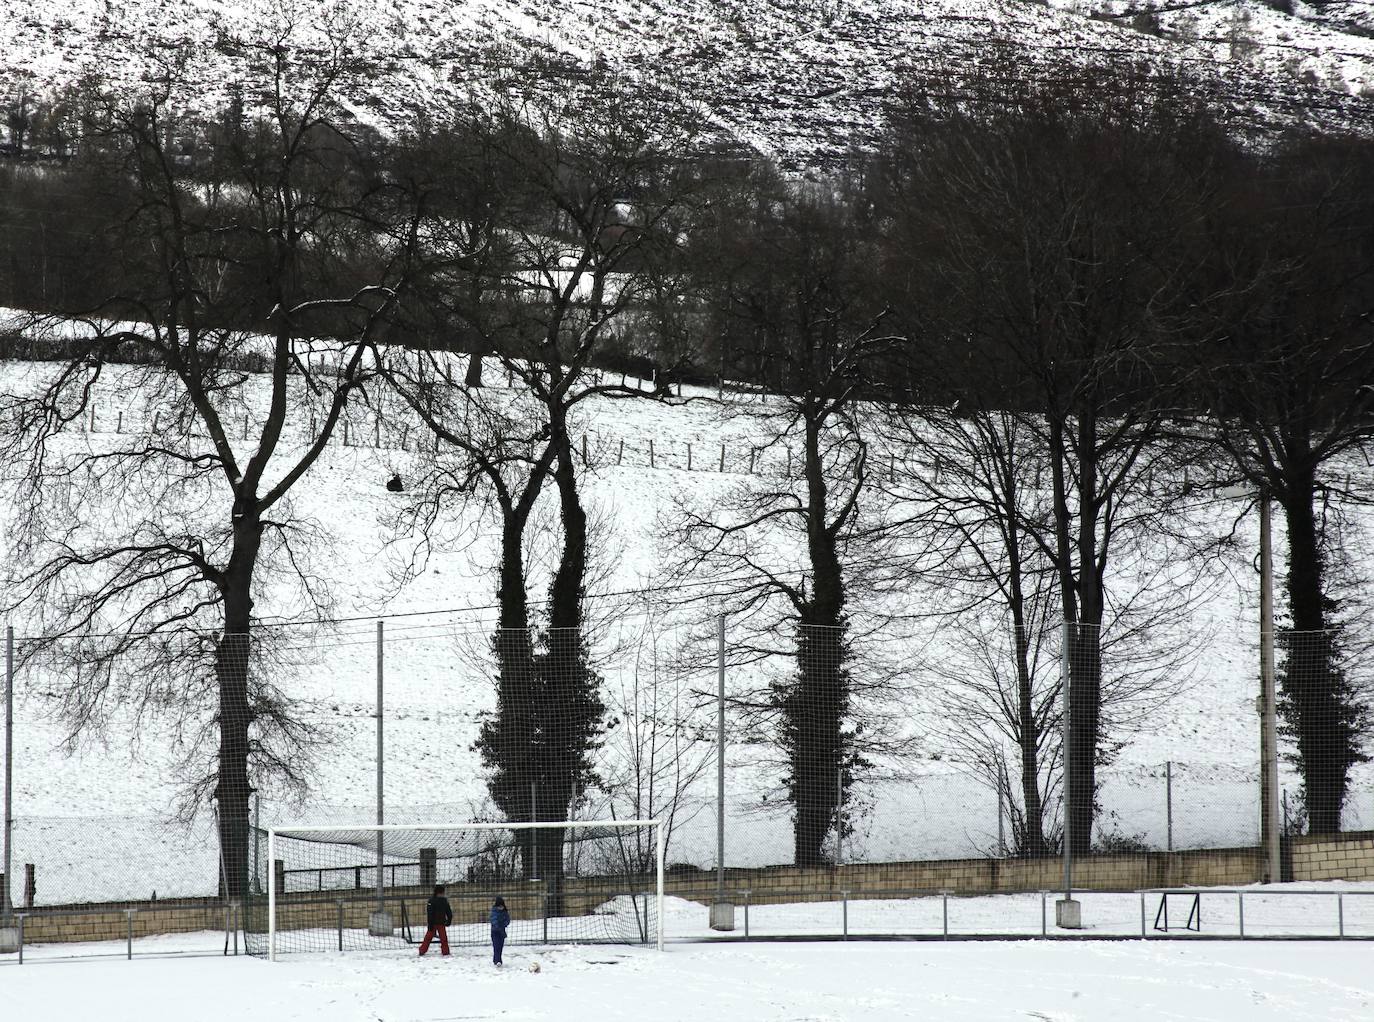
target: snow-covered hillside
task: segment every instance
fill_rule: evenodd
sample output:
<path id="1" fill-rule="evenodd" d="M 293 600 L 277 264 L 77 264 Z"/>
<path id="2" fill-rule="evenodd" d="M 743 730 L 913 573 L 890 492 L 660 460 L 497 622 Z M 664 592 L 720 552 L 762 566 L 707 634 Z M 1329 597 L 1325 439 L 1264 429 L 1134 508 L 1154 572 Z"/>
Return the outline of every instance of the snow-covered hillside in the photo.
<path id="1" fill-rule="evenodd" d="M 490 527 L 472 516 L 451 522 L 447 538 L 408 585 L 395 578 L 410 549 L 388 542 L 387 517 L 411 497 L 385 488 L 393 472 L 409 480 L 434 456 L 417 425 L 384 406 L 382 414 L 363 409 L 315 467 L 292 508 L 300 520 L 318 525 L 326 538 L 311 552 L 310 569 L 333 600 L 337 624 L 285 628 L 283 688 L 305 702 L 307 718 L 323 733 L 304 805 L 290 808 L 278 792 L 265 793 L 264 820 L 366 821 L 371 815 L 375 745 L 375 617 L 385 616 L 387 799 L 391 820 L 464 819 L 489 811 L 474 742 L 477 715 L 495 703 L 489 656 L 494 555 Z M 190 835 L 163 825 L 181 781 L 171 735 L 155 715 L 137 731 L 128 715 L 117 713 L 105 734 L 88 736 L 68 755 L 64 725 L 55 715 L 65 678 L 36 668 L 19 677 L 15 769 L 18 862 L 40 862 L 42 901 L 202 893 L 214 875 L 213 836 L 204 822 Z M 1165 761 L 1172 761 L 1175 847 L 1251 844 L 1255 835 L 1256 581 L 1244 566 L 1222 581 L 1192 619 L 1174 624 L 1208 640 L 1181 693 L 1128 744 L 1104 778 L 1099 832 L 1165 846 Z M 630 399 L 589 402 L 576 428 L 588 437 L 587 491 L 602 527 L 598 594 L 652 589 L 665 555 L 660 525 L 679 499 L 708 510 L 727 488 L 757 475 L 785 472 L 785 455 L 776 447 L 760 458 L 748 409 L 758 398 L 739 396 L 721 406 L 709 400 L 674 406 Z M 846 847 L 853 858 L 898 859 L 982 855 L 998 846 L 997 795 L 928 734 L 933 690 L 959 641 L 936 626 L 924 632 L 897 627 L 879 637 L 905 681 L 902 697 L 887 709 L 920 741 L 912 756 L 886 761 L 858 787 L 858 833 Z M 601 644 L 607 702 L 619 716 L 635 698 L 635 681 L 667 680 L 694 623 L 711 609 L 664 611 L 648 593 L 594 600 L 607 624 Z M 780 769 L 762 750 L 737 740 L 731 744 L 729 861 L 742 866 L 788 861 L 791 841 L 785 812 L 759 812 L 760 800 L 779 789 Z M 91 417 L 58 441 L 70 450 L 107 449 L 153 427 L 158 411 L 111 373 L 102 382 Z M 691 787 L 671 858 L 710 866 L 713 858 L 712 774 Z M 117 525 L 124 502 L 145 499 L 133 490 L 65 496 L 52 513 Z M 1347 823 L 1374 823 L 1373 772 L 1364 766 L 1355 773 Z M 692 715 L 693 693 L 714 690 L 709 666 L 697 676 L 671 681 L 677 711 Z M 46 371 L 41 364 L 7 363 L 0 386 L 13 390 L 24 375 Z M 742 690 L 780 663 L 731 673 L 731 689 Z M 1237 508 L 1219 505 L 1204 526 L 1226 530 Z M 938 607 L 939 592 L 911 592 L 911 609 Z M 267 618 L 296 609 L 274 604 L 269 590 L 258 609 Z M 243 415 L 259 415 L 264 392 L 251 390 Z M 611 733 L 606 756 L 613 760 L 624 730 Z M 703 740 L 691 756 L 709 760 L 711 743 Z M 1255 537 L 1247 522 L 1241 544 L 1252 551 Z M 15 620 L 21 638 L 33 624 Z M 305 442 L 303 425 L 290 442 Z"/>
<path id="2" fill-rule="evenodd" d="M 702 104 L 725 133 L 796 166 L 831 162 L 866 141 L 894 90 L 914 84 L 940 89 L 983 66 L 1003 43 L 1022 61 L 1142 62 L 1180 70 L 1232 111 L 1240 130 L 1270 129 L 1302 121 L 1362 130 L 1374 119 L 1374 2 L 1294 3 L 1290 14 L 1258 0 L 1177 4 L 1160 0 L 775 0 L 764 3 L 697 0 L 583 0 L 554 4 L 528 0 L 75 0 L 0 0 L 0 100 L 16 101 L 22 95 L 50 96 L 83 79 L 130 87 L 171 73 L 195 102 L 215 103 L 250 76 L 245 67 L 272 44 L 324 48 L 339 40 L 368 64 L 349 88 L 352 112 L 383 129 L 402 122 L 418 108 L 440 109 L 458 99 L 493 92 L 560 95 L 600 68 L 635 88 Z"/>

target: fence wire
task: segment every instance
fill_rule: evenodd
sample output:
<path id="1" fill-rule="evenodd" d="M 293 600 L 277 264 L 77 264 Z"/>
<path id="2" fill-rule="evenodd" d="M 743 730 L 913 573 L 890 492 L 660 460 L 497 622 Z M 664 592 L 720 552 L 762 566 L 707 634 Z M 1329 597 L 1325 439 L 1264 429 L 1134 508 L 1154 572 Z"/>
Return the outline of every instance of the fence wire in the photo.
<path id="1" fill-rule="evenodd" d="M 1064 844 L 1063 681 L 1068 679 L 1071 747 L 1096 735 L 1070 783 L 1079 855 L 1233 851 L 1259 859 L 1258 653 L 1203 662 L 1198 696 L 1176 697 L 1171 663 L 1124 662 L 1111 636 L 1081 625 L 1034 635 L 988 634 L 980 644 L 871 627 L 790 625 L 727 635 L 724 661 L 724 863 L 717 856 L 718 655 L 712 627 L 667 626 L 642 615 L 622 615 L 579 630 L 503 630 L 481 621 L 263 629 L 252 637 L 187 636 L 82 649 L 22 640 L 16 692 L 14 879 L 6 882 L 15 908 L 30 911 L 238 900 L 253 874 L 248 826 L 376 823 L 380 672 L 384 819 L 387 823 L 508 822 L 652 818 L 665 820 L 668 863 L 681 884 L 710 885 L 712 871 L 798 866 L 821 871 L 908 863 L 1052 859 Z M 1325 636 L 1291 633 L 1279 637 L 1280 777 L 1284 839 L 1374 827 L 1374 785 L 1354 668 Z M 99 685 L 105 700 L 144 695 L 142 714 L 112 714 L 101 740 L 66 741 Z M 221 726 L 220 690 L 226 682 L 241 686 L 248 721 L 233 743 Z M 534 844 L 520 850 L 524 874 L 545 876 L 566 850 Z M 225 764 L 243 766 L 235 789 L 219 779 Z M 201 809 L 189 822 L 176 817 L 188 800 Z M 1150 701 L 1154 677 L 1170 697 Z M 1074 705 L 1097 691 L 1099 706 Z"/>

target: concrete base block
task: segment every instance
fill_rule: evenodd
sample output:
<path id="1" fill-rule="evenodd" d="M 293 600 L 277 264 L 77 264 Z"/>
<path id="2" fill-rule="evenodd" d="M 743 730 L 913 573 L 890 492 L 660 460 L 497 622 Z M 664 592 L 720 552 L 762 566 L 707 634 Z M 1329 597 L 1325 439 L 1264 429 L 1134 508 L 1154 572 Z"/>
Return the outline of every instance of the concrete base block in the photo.
<path id="1" fill-rule="evenodd" d="M 18 952 L 20 945 L 20 931 L 18 925 L 7 924 L 0 926 L 0 954 L 9 954 Z"/>
<path id="2" fill-rule="evenodd" d="M 733 931 L 735 927 L 734 916 L 734 904 L 727 902 L 715 902 L 710 907 L 710 927 L 715 930 L 722 931 Z"/>
<path id="3" fill-rule="evenodd" d="M 375 911 L 369 914 L 369 935 L 390 937 L 394 936 L 394 922 L 390 911 Z"/>
<path id="4" fill-rule="evenodd" d="M 1080 929 L 1082 925 L 1081 918 L 1081 903 L 1072 899 L 1061 899 L 1056 902 L 1056 926 L 1065 929 Z"/>

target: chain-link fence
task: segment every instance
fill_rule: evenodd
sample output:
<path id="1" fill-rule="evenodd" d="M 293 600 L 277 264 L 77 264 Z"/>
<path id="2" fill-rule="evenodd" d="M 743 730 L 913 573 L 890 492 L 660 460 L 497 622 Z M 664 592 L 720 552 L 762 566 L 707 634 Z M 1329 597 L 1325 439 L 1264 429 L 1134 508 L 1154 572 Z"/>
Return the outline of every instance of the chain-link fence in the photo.
<path id="1" fill-rule="evenodd" d="M 616 613 L 578 630 L 507 630 L 488 622 L 416 619 L 260 630 L 249 643 L 203 635 L 114 647 L 106 656 L 20 639 L 15 690 L 15 817 L 11 898 L 34 934 L 43 913 L 186 908 L 202 914 L 182 923 L 214 931 L 235 908 L 252 865 L 225 852 L 224 773 L 241 767 L 239 815 L 253 825 L 391 823 L 521 822 L 652 818 L 665 820 L 668 861 L 677 896 L 709 902 L 722 885 L 756 906 L 864 890 L 1035 891 L 1056 885 L 1064 840 L 1064 685 L 1068 681 L 1071 823 L 1079 886 L 1132 888 L 1180 883 L 1251 883 L 1262 877 L 1257 642 L 1151 660 L 1085 625 L 1028 636 L 990 631 L 981 640 L 884 626 L 727 623 L 722 646 L 715 621 L 669 626 L 644 613 Z M 1339 832 L 1374 827 L 1374 776 L 1366 759 L 1356 665 L 1331 644 L 1292 634 L 1279 640 L 1280 770 L 1285 878 L 1323 879 L 1303 844 L 1335 831 L 1327 808 L 1318 819 L 1309 791 L 1337 804 Z M 553 839 L 518 850 L 517 871 L 543 879 L 567 869 L 568 846 Z M 118 706 L 96 731 L 72 731 L 94 697 Z M 245 727 L 233 736 L 223 726 L 225 689 L 241 693 Z M 1316 787 L 1336 775 L 1317 751 L 1329 747 L 1343 756 L 1339 793 Z M 1374 878 L 1374 863 L 1349 861 L 1348 878 Z M 362 851 L 339 875 L 376 867 Z M 189 822 L 175 810 L 198 805 Z"/>

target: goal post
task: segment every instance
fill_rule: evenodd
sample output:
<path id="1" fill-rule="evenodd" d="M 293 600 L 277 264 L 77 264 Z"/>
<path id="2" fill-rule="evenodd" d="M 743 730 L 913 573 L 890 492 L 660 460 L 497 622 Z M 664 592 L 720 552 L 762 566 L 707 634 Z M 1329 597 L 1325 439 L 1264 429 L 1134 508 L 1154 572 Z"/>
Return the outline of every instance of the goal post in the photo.
<path id="1" fill-rule="evenodd" d="M 455 916 L 447 934 L 452 945 L 482 945 L 491 939 L 487 917 L 495 896 L 503 897 L 511 914 L 508 945 L 561 943 L 652 943 L 662 951 L 664 938 L 666 834 L 661 820 L 639 819 L 506 823 L 444 823 L 341 826 L 308 824 L 274 827 L 254 833 L 259 846 L 244 927 L 250 952 L 273 959 L 287 952 L 399 949 L 418 943 L 426 930 L 425 903 L 436 884 L 443 884 Z M 379 899 L 375 876 L 382 873 L 381 901 L 395 925 L 388 931 L 375 925 Z M 377 838 L 384 835 L 385 853 L 379 861 Z"/>

